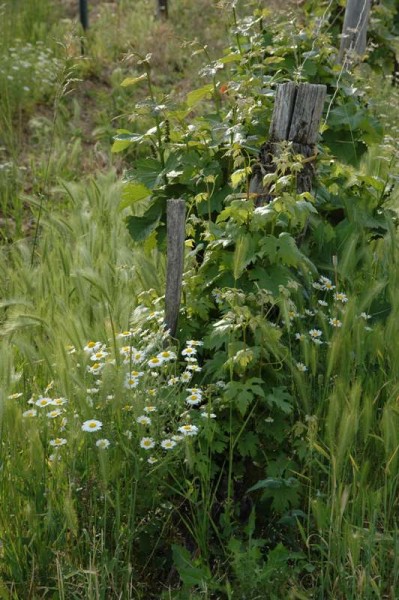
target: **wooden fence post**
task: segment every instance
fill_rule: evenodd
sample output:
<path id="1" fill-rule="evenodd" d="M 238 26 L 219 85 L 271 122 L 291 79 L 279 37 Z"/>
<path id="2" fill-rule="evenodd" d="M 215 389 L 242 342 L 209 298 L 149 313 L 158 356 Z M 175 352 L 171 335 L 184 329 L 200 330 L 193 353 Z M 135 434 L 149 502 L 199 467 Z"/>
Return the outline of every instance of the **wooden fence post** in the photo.
<path id="1" fill-rule="evenodd" d="M 249 189 L 249 193 L 257 195 L 256 205 L 264 204 L 272 199 L 263 185 L 263 178 L 266 174 L 275 172 L 275 166 L 274 159 L 279 153 L 281 142 L 286 141 L 292 142 L 293 153 L 301 154 L 305 157 L 304 164 L 301 172 L 297 174 L 297 192 L 301 193 L 312 189 L 312 181 L 314 174 L 314 160 L 316 156 L 316 145 L 326 93 L 326 86 L 313 84 L 296 84 L 292 81 L 278 86 L 277 90 L 272 118 L 269 130 L 269 141 L 262 145 L 259 157 L 259 163 L 254 167 Z"/>
<path id="2" fill-rule="evenodd" d="M 80 20 L 83 30 L 85 31 L 87 30 L 89 25 L 88 20 L 88 9 L 87 0 L 79 0 L 79 10 Z"/>
<path id="3" fill-rule="evenodd" d="M 158 19 L 165 20 L 168 18 L 168 0 L 157 0 L 156 7 L 156 14 Z"/>
<path id="4" fill-rule="evenodd" d="M 182 284 L 182 278 L 184 263 L 185 233 L 185 201 L 181 199 L 169 199 L 167 202 L 167 275 L 165 301 L 165 326 L 173 338 L 177 329 L 178 318 L 181 298 Z"/>
<path id="5" fill-rule="evenodd" d="M 338 57 L 338 61 L 342 64 L 350 63 L 356 57 L 362 56 L 365 53 L 367 41 L 367 30 L 371 5 L 371 0 L 347 0 L 340 46 Z"/>

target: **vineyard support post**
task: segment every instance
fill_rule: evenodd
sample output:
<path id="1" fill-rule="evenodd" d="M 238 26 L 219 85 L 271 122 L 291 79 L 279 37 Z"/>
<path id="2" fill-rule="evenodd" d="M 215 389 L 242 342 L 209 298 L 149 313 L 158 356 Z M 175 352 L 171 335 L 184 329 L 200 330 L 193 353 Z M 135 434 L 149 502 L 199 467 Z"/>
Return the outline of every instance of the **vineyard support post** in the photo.
<path id="1" fill-rule="evenodd" d="M 354 58 L 361 56 L 365 53 L 367 42 L 367 31 L 371 4 L 371 0 L 347 0 L 340 46 L 338 57 L 339 64 L 347 64 L 352 62 Z"/>
<path id="2" fill-rule="evenodd" d="M 168 0 L 156 0 L 156 12 L 157 18 L 161 19 L 162 20 L 166 20 L 168 17 Z"/>
<path id="3" fill-rule="evenodd" d="M 314 172 L 314 162 L 316 154 L 316 144 L 318 137 L 323 108 L 326 95 L 326 86 L 315 84 L 297 84 L 293 82 L 288 82 L 277 86 L 274 108 L 269 131 L 269 140 L 261 147 L 259 163 L 254 168 L 249 191 L 257 195 L 256 205 L 264 204 L 272 199 L 263 185 L 263 177 L 267 174 L 275 171 L 274 159 L 279 153 L 282 141 L 291 142 L 293 153 L 304 155 L 303 168 L 297 176 L 297 193 L 311 191 Z"/>
<path id="4" fill-rule="evenodd" d="M 89 26 L 88 17 L 88 0 L 79 0 L 79 12 L 80 20 L 83 30 L 85 31 L 87 30 Z"/>
<path id="5" fill-rule="evenodd" d="M 176 334 L 182 291 L 182 279 L 184 263 L 185 233 L 185 201 L 181 199 L 169 199 L 167 202 L 167 270 L 165 302 L 165 325 L 172 338 Z"/>

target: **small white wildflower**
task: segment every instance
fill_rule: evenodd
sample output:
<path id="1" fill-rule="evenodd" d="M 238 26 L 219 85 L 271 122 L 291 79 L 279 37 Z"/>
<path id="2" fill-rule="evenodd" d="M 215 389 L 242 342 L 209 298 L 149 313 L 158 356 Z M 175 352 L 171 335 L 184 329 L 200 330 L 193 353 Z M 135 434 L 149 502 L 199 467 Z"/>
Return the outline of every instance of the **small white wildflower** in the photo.
<path id="1" fill-rule="evenodd" d="M 92 374 L 96 375 L 99 374 L 104 367 L 106 365 L 103 363 L 97 363 L 97 362 L 92 365 L 87 367 L 87 371 Z"/>
<path id="2" fill-rule="evenodd" d="M 303 341 L 305 339 L 305 335 L 302 333 L 297 332 L 295 335 L 295 339 L 299 341 Z"/>
<path id="3" fill-rule="evenodd" d="M 140 381 L 136 378 L 127 378 L 124 383 L 124 387 L 127 389 L 133 389 L 138 386 L 139 382 Z"/>
<path id="4" fill-rule="evenodd" d="M 170 437 L 172 438 L 171 439 L 177 442 L 182 440 L 185 437 L 181 435 L 174 435 Z"/>
<path id="5" fill-rule="evenodd" d="M 151 425 L 151 420 L 148 416 L 144 415 L 140 415 L 142 416 L 137 417 L 136 422 L 142 425 L 148 426 Z"/>
<path id="6" fill-rule="evenodd" d="M 322 335 L 322 331 L 316 329 L 312 329 L 310 330 L 309 331 L 309 335 L 310 335 L 312 339 L 319 339 Z"/>
<path id="7" fill-rule="evenodd" d="M 155 368 L 161 366 L 164 362 L 164 360 L 160 358 L 158 357 L 160 356 L 157 356 L 153 357 L 147 361 L 147 365 L 151 368 Z"/>
<path id="8" fill-rule="evenodd" d="M 171 351 L 163 351 L 157 355 L 157 358 L 161 359 L 163 361 L 168 361 L 175 360 L 177 357 L 175 353 Z"/>
<path id="9" fill-rule="evenodd" d="M 193 340 L 188 340 L 186 343 L 187 346 L 192 347 L 203 346 L 204 342 L 203 341 Z"/>
<path id="10" fill-rule="evenodd" d="M 159 462 L 158 461 L 155 457 L 151 456 L 147 459 L 147 463 L 152 464 L 150 465 L 157 463 L 155 462 Z"/>
<path id="11" fill-rule="evenodd" d="M 312 287 L 318 290 L 323 290 L 323 286 L 319 283 L 318 282 L 314 282 L 312 285 Z"/>
<path id="12" fill-rule="evenodd" d="M 65 398 L 63 397 L 57 397 L 59 398 L 54 398 L 51 403 L 52 405 L 57 406 L 61 406 L 67 403 L 69 401 Z"/>
<path id="13" fill-rule="evenodd" d="M 49 441 L 50 445 L 54 447 L 58 447 L 67 444 L 67 440 L 64 438 L 56 438 Z"/>
<path id="14" fill-rule="evenodd" d="M 94 419 L 90 420 L 87 420 L 83 423 L 81 428 L 83 431 L 90 432 L 94 432 L 99 431 L 102 427 L 102 422 L 98 420 Z"/>
<path id="15" fill-rule="evenodd" d="M 301 362 L 297 362 L 296 365 L 297 369 L 301 372 L 305 372 L 309 369 L 308 368 L 305 364 Z"/>
<path id="16" fill-rule="evenodd" d="M 371 315 L 367 314 L 366 312 L 362 312 L 360 315 L 360 318 L 364 318 L 362 319 L 367 320 L 371 319 Z"/>
<path id="17" fill-rule="evenodd" d="M 23 396 L 23 393 L 21 392 L 17 393 L 15 393 L 8 396 L 9 401 L 10 400 L 17 399 Z"/>
<path id="18" fill-rule="evenodd" d="M 178 443 L 174 440 L 170 439 L 166 439 L 161 442 L 161 447 L 166 450 L 169 450 L 174 448 L 177 444 Z"/>
<path id="19" fill-rule="evenodd" d="M 268 423 L 273 423 L 274 421 L 275 420 L 271 417 L 267 417 L 266 419 L 265 417 L 265 422 Z"/>
<path id="20" fill-rule="evenodd" d="M 187 365 L 186 368 L 188 371 L 197 372 L 201 372 L 202 370 L 202 368 L 196 363 L 191 363 Z"/>
<path id="21" fill-rule="evenodd" d="M 194 356 L 197 352 L 196 348 L 192 346 L 188 346 L 181 352 L 182 356 Z"/>
<path id="22" fill-rule="evenodd" d="M 178 432 L 179 431 L 185 436 L 193 436 L 197 435 L 198 431 L 198 427 L 194 425 L 188 424 L 187 424 L 178 428 Z"/>
<path id="23" fill-rule="evenodd" d="M 87 388 L 86 391 L 89 395 L 91 395 L 99 393 L 100 390 L 97 388 Z"/>
<path id="24" fill-rule="evenodd" d="M 328 303 L 327 302 L 322 300 L 318 300 L 318 304 L 321 306 L 326 307 L 328 306 Z"/>
<path id="25" fill-rule="evenodd" d="M 51 404 L 52 404 L 52 399 L 48 397 L 40 397 L 35 403 L 36 406 L 43 408 Z"/>
<path id="26" fill-rule="evenodd" d="M 313 310 L 307 309 L 304 310 L 305 315 L 310 316 L 315 316 L 316 313 Z"/>
<path id="27" fill-rule="evenodd" d="M 96 441 L 96 446 L 101 449 L 103 450 L 106 449 L 110 446 L 110 442 L 108 439 L 104 438 Z"/>
<path id="28" fill-rule="evenodd" d="M 140 447 L 146 450 L 148 450 L 154 447 L 155 445 L 154 439 L 149 437 L 145 437 L 141 439 L 140 443 Z"/>
<path id="29" fill-rule="evenodd" d="M 63 411 L 62 410 L 62 409 L 57 408 L 59 409 L 55 409 L 46 414 L 47 417 L 53 419 L 61 415 Z"/>
<path id="30" fill-rule="evenodd" d="M 216 418 L 216 414 L 215 413 L 201 412 L 200 415 L 203 418 L 214 419 Z"/>
<path id="31" fill-rule="evenodd" d="M 334 299 L 343 303 L 347 303 L 348 302 L 348 298 L 346 294 L 341 292 L 338 292 L 334 294 Z"/>
<path id="32" fill-rule="evenodd" d="M 116 339 L 124 339 L 128 338 L 132 336 L 132 332 L 130 331 L 125 331 L 118 333 L 116 337 L 118 338 Z"/>
<path id="33" fill-rule="evenodd" d="M 202 398 L 201 394 L 192 393 L 194 394 L 190 394 L 186 399 L 186 403 L 191 406 L 195 406 L 201 403 L 202 402 Z"/>
<path id="34" fill-rule="evenodd" d="M 95 361 L 97 362 L 106 358 L 109 354 L 109 353 L 103 350 L 98 350 L 100 351 L 91 353 L 90 358 L 90 360 Z"/>
<path id="35" fill-rule="evenodd" d="M 128 438 L 126 439 L 131 440 L 133 435 L 132 431 L 128 430 L 127 429 L 124 433 L 124 435 Z"/>
<path id="36" fill-rule="evenodd" d="M 168 381 L 168 386 L 172 386 L 177 384 L 179 382 L 179 378 L 177 377 L 171 377 Z"/>
<path id="37" fill-rule="evenodd" d="M 102 342 L 96 341 L 98 342 L 90 341 L 89 341 L 84 348 L 84 351 L 89 354 L 91 354 L 94 352 L 96 352 L 103 348 L 103 346 Z"/>
<path id="38" fill-rule="evenodd" d="M 190 371 L 185 370 L 180 377 L 180 380 L 183 382 L 188 382 L 190 381 L 192 377 L 192 372 L 191 374 Z"/>
<path id="39" fill-rule="evenodd" d="M 334 317 L 329 319 L 329 323 L 334 327 L 338 328 L 342 327 L 342 322 L 338 319 Z"/>
<path id="40" fill-rule="evenodd" d="M 29 418 L 36 417 L 37 415 L 37 410 L 33 409 L 30 409 L 23 412 L 22 415 L 25 418 Z"/>
<path id="41" fill-rule="evenodd" d="M 150 413 L 158 411 L 157 410 L 156 406 L 151 405 L 143 407 L 143 411 L 146 413 Z"/>

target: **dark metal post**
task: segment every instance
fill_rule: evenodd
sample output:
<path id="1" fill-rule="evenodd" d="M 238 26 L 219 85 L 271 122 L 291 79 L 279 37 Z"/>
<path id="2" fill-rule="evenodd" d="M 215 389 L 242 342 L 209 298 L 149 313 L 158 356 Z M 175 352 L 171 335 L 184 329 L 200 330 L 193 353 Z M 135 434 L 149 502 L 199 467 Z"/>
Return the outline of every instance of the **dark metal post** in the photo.
<path id="1" fill-rule="evenodd" d="M 82 26 L 85 32 L 87 30 L 89 26 L 88 17 L 88 5 L 87 0 L 79 0 L 79 7 L 80 21 Z"/>

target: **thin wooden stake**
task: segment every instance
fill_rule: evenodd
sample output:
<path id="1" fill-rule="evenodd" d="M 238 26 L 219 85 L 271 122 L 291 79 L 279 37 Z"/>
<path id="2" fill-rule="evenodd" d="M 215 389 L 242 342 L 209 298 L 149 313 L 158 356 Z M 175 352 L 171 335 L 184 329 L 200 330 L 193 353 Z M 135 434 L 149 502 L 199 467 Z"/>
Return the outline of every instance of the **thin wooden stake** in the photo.
<path id="1" fill-rule="evenodd" d="M 371 0 L 347 0 L 339 53 L 338 60 L 340 64 L 352 62 L 354 58 L 361 56 L 365 53 L 367 42 L 367 30 L 371 5 Z"/>
<path id="2" fill-rule="evenodd" d="M 182 278 L 184 262 L 185 224 L 185 201 L 181 199 L 169 199 L 167 202 L 167 275 L 165 301 L 165 325 L 171 336 L 174 337 L 176 332 L 181 299 L 182 283 Z"/>

